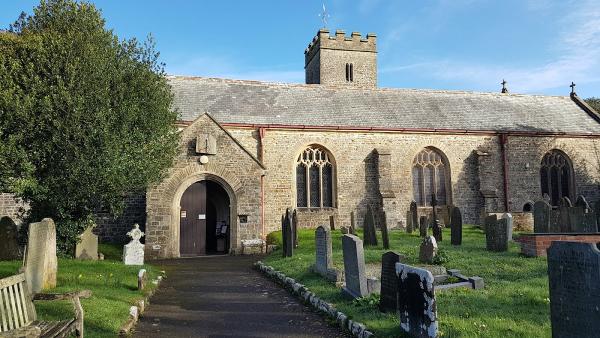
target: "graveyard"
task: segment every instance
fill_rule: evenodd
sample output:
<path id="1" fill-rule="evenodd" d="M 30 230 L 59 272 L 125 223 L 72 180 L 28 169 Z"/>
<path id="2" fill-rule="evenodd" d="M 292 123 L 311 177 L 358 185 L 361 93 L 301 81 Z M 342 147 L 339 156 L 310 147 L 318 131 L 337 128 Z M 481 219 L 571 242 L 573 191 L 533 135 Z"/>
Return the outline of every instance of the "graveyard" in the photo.
<path id="1" fill-rule="evenodd" d="M 458 288 L 436 293 L 438 325 L 438 334 L 448 337 L 466 336 L 497 337 L 547 337 L 551 334 L 547 268 L 546 257 L 527 257 L 521 255 L 518 243 L 509 242 L 507 252 L 486 251 L 486 236 L 480 228 L 466 225 L 463 230 L 462 246 L 455 246 L 450 243 L 450 229 L 442 229 L 443 240 L 438 242 L 438 255 L 443 266 L 448 269 L 458 269 L 465 276 L 481 276 L 485 282 L 485 289 Z M 333 305 L 352 319 L 364 324 L 378 337 L 395 337 L 402 336 L 398 314 L 392 313 L 383 313 L 379 311 L 378 295 L 372 295 L 353 301 L 343 295 L 341 288 L 312 270 L 315 260 L 315 229 L 298 230 L 298 246 L 291 257 L 284 257 L 279 249 L 263 260 L 266 264 L 303 284 L 322 299 Z M 378 246 L 363 246 L 367 277 L 379 277 L 382 254 L 388 251 L 393 251 L 403 256 L 400 262 L 419 267 L 419 249 L 422 239 L 417 232 L 410 233 L 394 230 L 389 232 L 390 250 L 383 249 L 381 233 L 377 232 Z M 342 234 L 339 229 L 331 232 L 333 268 L 344 272 L 344 260 L 342 250 Z M 360 228 L 356 236 L 364 238 Z M 278 236 L 277 244 L 283 244 Z"/>
<path id="2" fill-rule="evenodd" d="M 100 244 L 99 251 L 103 253 L 104 260 L 99 261 L 64 258 L 58 258 L 57 286 L 50 292 L 68 292 L 76 290 L 91 290 L 93 297 L 81 300 L 85 313 L 84 321 L 85 335 L 92 337 L 115 337 L 123 324 L 128 320 L 130 308 L 158 287 L 151 281 L 156 279 L 161 273 L 156 267 L 149 265 L 140 266 L 124 265 L 121 257 L 123 252 L 121 245 Z M 73 315 L 73 309 L 70 301 L 62 301 L 58 302 L 36 302 L 35 306 L 39 318 L 43 320 L 61 320 L 66 319 Z M 22 260 L 11 260 L 9 261 L 0 261 L 0 279 L 17 274 L 22 265 Z M 141 268 L 146 268 L 148 281 L 143 291 L 138 290 L 138 272 Z"/>

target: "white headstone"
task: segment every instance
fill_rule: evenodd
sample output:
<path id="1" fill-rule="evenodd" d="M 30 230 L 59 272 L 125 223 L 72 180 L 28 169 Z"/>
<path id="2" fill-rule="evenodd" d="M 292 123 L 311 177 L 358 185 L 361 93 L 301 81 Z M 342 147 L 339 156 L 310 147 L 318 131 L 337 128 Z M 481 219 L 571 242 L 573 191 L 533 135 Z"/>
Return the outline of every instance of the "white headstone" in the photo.
<path id="1" fill-rule="evenodd" d="M 508 241 L 512 241 L 513 225 L 513 216 L 509 213 L 504 213 L 502 216 L 503 219 L 507 219 L 507 235 Z"/>
<path id="2" fill-rule="evenodd" d="M 139 229 L 139 225 L 135 224 L 133 229 L 126 234 L 132 238 L 131 242 L 124 246 L 123 260 L 125 265 L 144 265 L 144 244 L 141 243 L 140 240 L 145 234 Z"/>
<path id="3" fill-rule="evenodd" d="M 39 222 L 30 224 L 29 229 L 25 268 L 25 274 L 27 283 L 32 293 L 38 293 L 43 289 L 52 288 L 56 286 L 57 269 L 56 242 L 56 227 L 52 219 L 46 218 Z"/>

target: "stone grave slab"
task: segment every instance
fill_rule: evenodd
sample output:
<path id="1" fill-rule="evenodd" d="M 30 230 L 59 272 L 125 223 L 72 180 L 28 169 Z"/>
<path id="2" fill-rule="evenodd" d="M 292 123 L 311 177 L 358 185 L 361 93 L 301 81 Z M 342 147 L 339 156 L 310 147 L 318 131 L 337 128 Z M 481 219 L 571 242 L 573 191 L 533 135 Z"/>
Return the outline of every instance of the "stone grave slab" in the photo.
<path id="1" fill-rule="evenodd" d="M 381 287 L 379 308 L 381 312 L 395 312 L 397 307 L 398 299 L 398 278 L 396 274 L 396 263 L 400 263 L 400 255 L 392 251 L 388 251 L 382 255 L 381 268 Z"/>
<path id="2" fill-rule="evenodd" d="M 417 229 L 419 227 L 419 223 L 418 214 L 417 205 L 415 201 L 412 201 L 410 204 L 410 210 L 413 227 L 415 229 Z"/>
<path id="3" fill-rule="evenodd" d="M 504 213 L 502 216 L 502 219 L 506 219 L 507 223 L 507 237 L 508 241 L 512 241 L 513 237 L 513 218 L 512 214 L 508 213 Z"/>
<path id="4" fill-rule="evenodd" d="M 364 221 L 363 229 L 364 245 L 371 246 L 377 246 L 377 241 L 374 216 L 372 208 L 368 206 Z"/>
<path id="5" fill-rule="evenodd" d="M 52 219 L 46 218 L 39 222 L 29 224 L 28 242 L 26 251 L 25 274 L 28 285 L 32 293 L 38 293 L 44 289 L 54 288 L 56 286 L 57 270 L 56 239 L 56 226 Z"/>
<path id="6" fill-rule="evenodd" d="M 486 226 L 486 247 L 488 251 L 495 251 L 500 252 L 508 250 L 508 225 L 506 219 L 502 219 L 498 220 L 496 215 L 491 215 L 485 218 Z"/>
<path id="7" fill-rule="evenodd" d="M 390 248 L 389 241 L 389 235 L 387 225 L 387 221 L 385 212 L 383 212 L 383 220 L 381 226 L 382 239 L 383 245 L 383 249 L 387 250 Z"/>
<path id="8" fill-rule="evenodd" d="M 343 251 L 345 284 L 342 290 L 347 295 L 353 298 L 363 297 L 368 295 L 367 282 L 365 271 L 365 263 L 364 258 L 363 243 L 357 236 L 351 235 L 342 235 L 342 245 Z"/>
<path id="9" fill-rule="evenodd" d="M 315 265 L 315 271 L 322 275 L 326 275 L 333 266 L 332 259 L 332 254 L 331 233 L 324 226 L 319 226 L 315 231 L 315 244 L 316 250 L 315 254 L 316 258 Z"/>
<path id="10" fill-rule="evenodd" d="M 76 245 L 75 254 L 75 258 L 82 260 L 98 260 L 98 236 L 93 233 L 93 227 L 88 227 L 80 236 L 80 241 Z"/>
<path id="11" fill-rule="evenodd" d="M 427 235 L 428 228 L 427 221 L 427 217 L 425 216 L 421 216 L 419 222 L 419 227 L 420 237 L 426 237 Z"/>
<path id="12" fill-rule="evenodd" d="M 535 202 L 533 207 L 534 211 L 533 210 L 534 218 L 534 233 L 548 233 L 550 228 L 550 215 L 551 207 L 547 201 L 543 200 L 538 200 L 540 201 Z"/>
<path id="13" fill-rule="evenodd" d="M 396 263 L 396 272 L 398 279 L 398 311 L 400 318 L 400 327 L 402 331 L 406 332 L 414 337 L 429 337 L 433 338 L 437 336 L 438 324 L 436 303 L 434 287 L 434 278 L 430 271 L 400 263 Z"/>
<path id="14" fill-rule="evenodd" d="M 462 241 L 462 229 L 463 225 L 461 212 L 459 207 L 455 207 L 452 209 L 451 220 L 451 245 L 461 245 Z"/>
<path id="15" fill-rule="evenodd" d="M 12 219 L 7 216 L 3 216 L 5 217 L 0 218 L 0 243 L 3 243 L 0 246 L 0 260 L 15 260 L 21 258 L 21 252 L 18 243 L 18 230 L 16 225 Z"/>
<path id="16" fill-rule="evenodd" d="M 424 238 L 420 246 L 419 257 L 420 262 L 425 263 L 432 264 L 433 260 L 437 253 L 438 248 L 436 239 L 432 236 L 428 236 Z"/>

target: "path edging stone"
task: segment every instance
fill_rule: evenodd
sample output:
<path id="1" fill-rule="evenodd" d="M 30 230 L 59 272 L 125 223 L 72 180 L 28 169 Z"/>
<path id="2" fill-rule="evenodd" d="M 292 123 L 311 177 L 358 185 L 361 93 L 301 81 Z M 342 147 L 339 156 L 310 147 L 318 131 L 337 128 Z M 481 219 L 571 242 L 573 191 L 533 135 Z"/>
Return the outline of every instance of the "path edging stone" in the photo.
<path id="1" fill-rule="evenodd" d="M 294 295 L 305 302 L 314 309 L 323 313 L 336 322 L 339 326 L 348 331 L 355 337 L 360 338 L 371 338 L 375 335 L 368 330 L 364 324 L 348 319 L 347 315 L 338 310 L 332 305 L 321 299 L 304 285 L 297 282 L 292 278 L 288 277 L 280 271 L 276 271 L 273 267 L 266 265 L 262 261 L 258 261 L 253 265 L 257 270 L 286 288 Z"/>
<path id="2" fill-rule="evenodd" d="M 129 316 L 126 322 L 120 327 L 118 337 L 127 337 L 131 335 L 140 317 L 143 313 L 148 304 L 150 299 L 159 288 L 161 281 L 165 278 L 162 274 L 157 277 L 158 278 L 152 282 L 157 286 L 152 290 L 142 299 L 137 301 L 136 305 L 132 305 L 129 310 Z"/>

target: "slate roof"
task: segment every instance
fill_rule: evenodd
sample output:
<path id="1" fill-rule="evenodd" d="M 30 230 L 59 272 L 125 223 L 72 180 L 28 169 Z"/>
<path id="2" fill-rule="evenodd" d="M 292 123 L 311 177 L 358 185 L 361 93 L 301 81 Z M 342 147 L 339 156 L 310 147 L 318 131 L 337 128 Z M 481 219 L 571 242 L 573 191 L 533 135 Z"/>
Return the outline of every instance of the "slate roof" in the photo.
<path id="1" fill-rule="evenodd" d="M 372 88 L 368 89 L 337 86 L 268 83 L 264 82 L 195 77 L 168 76 L 174 95 L 174 107 L 179 111 L 181 121 L 192 121 L 205 112 L 209 113 L 220 123 L 238 123 L 247 124 L 376 128 L 409 129 L 451 129 L 477 131 L 541 132 L 579 134 L 600 134 L 600 124 L 568 96 L 551 96 L 430 90 Z"/>

